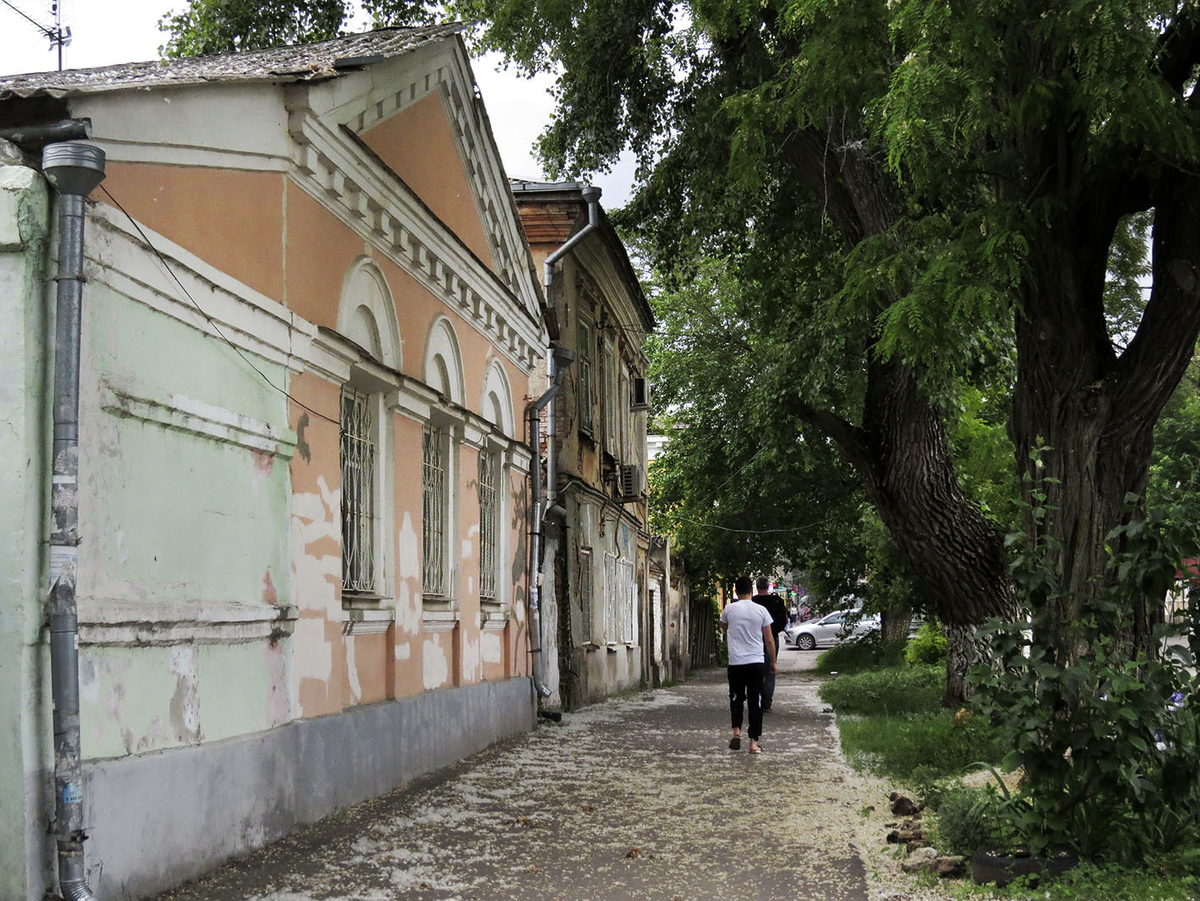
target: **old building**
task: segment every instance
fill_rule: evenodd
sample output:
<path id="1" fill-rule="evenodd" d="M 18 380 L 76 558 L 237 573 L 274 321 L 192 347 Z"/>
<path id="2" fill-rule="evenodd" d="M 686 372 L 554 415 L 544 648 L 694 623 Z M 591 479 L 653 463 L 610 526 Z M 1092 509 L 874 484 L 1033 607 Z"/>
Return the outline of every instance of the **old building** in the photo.
<path id="1" fill-rule="evenodd" d="M 532 726 L 536 711 L 526 613 L 530 450 L 522 431 L 547 343 L 540 289 L 462 41 L 453 27 L 384 30 L 304 47 L 0 79 L 0 135 L 7 136 L 0 171 L 0 477 L 6 502 L 0 515 L 0 676 L 0 898 L 39 898 L 55 881 L 55 804 L 82 804 L 88 880 L 99 897 L 131 897 L 165 888 L 233 855 Z M 104 180 L 87 201 L 79 376 L 78 545 L 48 553 L 51 406 L 56 266 L 54 212 L 63 202 L 39 172 L 43 144 L 87 132 L 106 155 Z M 45 601 L 68 583 L 75 578 L 82 779 L 55 793 Z M 637 372 L 636 349 L 595 320 L 595 354 L 620 352 L 620 391 Z M 616 561 L 632 605 L 637 538 L 629 537 Z M 613 461 L 636 463 L 633 434 L 612 437 Z M 605 585 L 607 545 L 596 541 L 595 579 Z M 637 533 L 636 507 L 618 507 L 627 536 Z"/>
<path id="2" fill-rule="evenodd" d="M 643 343 L 655 321 L 624 247 L 600 206 L 598 189 L 576 182 L 553 183 L 513 182 L 513 191 L 533 256 L 543 276 L 550 340 L 569 356 L 561 393 L 546 410 L 548 475 L 542 585 L 543 634 L 550 703 L 571 708 L 659 678 L 656 654 L 667 626 L 658 606 L 651 605 L 650 541 L 645 490 L 648 387 Z"/>

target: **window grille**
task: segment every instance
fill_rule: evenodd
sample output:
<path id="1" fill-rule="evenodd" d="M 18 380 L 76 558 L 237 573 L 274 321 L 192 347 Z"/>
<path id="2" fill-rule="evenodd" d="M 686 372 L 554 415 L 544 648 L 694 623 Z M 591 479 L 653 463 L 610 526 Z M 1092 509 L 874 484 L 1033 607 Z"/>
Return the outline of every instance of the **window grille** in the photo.
<path id="1" fill-rule="evenodd" d="M 592 550 L 589 546 L 579 550 L 579 572 L 578 587 L 581 610 L 581 643 L 592 643 L 592 622 L 594 582 L 592 568 Z"/>
<path id="2" fill-rule="evenodd" d="M 479 455 L 479 474 L 478 481 L 480 516 L 480 584 L 479 595 L 482 600 L 496 600 L 497 570 L 497 543 L 499 520 L 499 500 L 497 488 L 498 456 L 493 452 L 481 451 Z"/>
<path id="3" fill-rule="evenodd" d="M 441 598 L 447 595 L 446 574 L 447 468 L 446 435 L 443 429 L 431 428 L 424 431 L 423 439 L 423 596 Z"/>
<path id="4" fill-rule="evenodd" d="M 619 634 L 618 630 L 619 608 L 615 602 L 616 594 L 616 585 L 617 559 L 615 555 L 606 553 L 604 559 L 604 601 L 602 613 L 604 639 L 605 643 L 616 643 Z"/>
<path id="5" fill-rule="evenodd" d="M 368 396 L 347 387 L 342 393 L 340 434 L 342 553 L 342 584 L 344 590 L 368 592 L 374 590 L 374 493 L 375 453 L 371 415 Z"/>

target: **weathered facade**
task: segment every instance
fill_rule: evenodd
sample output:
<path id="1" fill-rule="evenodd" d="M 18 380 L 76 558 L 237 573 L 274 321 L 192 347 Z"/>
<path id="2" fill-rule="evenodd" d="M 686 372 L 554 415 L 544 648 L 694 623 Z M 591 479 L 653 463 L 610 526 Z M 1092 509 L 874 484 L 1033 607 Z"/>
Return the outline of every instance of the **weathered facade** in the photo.
<path id="1" fill-rule="evenodd" d="M 54 196 L 37 170 L 38 142 L 28 127 L 89 118 L 93 141 L 107 153 L 107 176 L 87 207 L 79 442 L 78 635 L 87 867 L 92 889 L 102 898 L 138 897 L 181 881 L 226 858 L 532 726 L 535 716 L 526 614 L 530 451 L 522 435 L 522 416 L 547 339 L 531 260 L 462 41 L 452 27 L 372 32 L 308 47 L 0 79 L 0 123 L 26 152 L 6 144 L 0 176 L 0 488 L 0 580 L 0 897 L 34 899 L 54 885 L 49 670 L 42 608 L 52 576 L 43 539 L 47 528 Z"/>
<path id="2" fill-rule="evenodd" d="M 554 404 L 553 497 L 546 521 L 543 572 L 543 636 L 550 703 L 572 708 L 661 678 L 660 663 L 667 627 L 662 605 L 651 605 L 650 539 L 645 491 L 648 391 L 643 343 L 655 322 L 624 248 L 589 188 L 583 184 L 514 182 L 513 190 L 533 255 L 541 272 L 550 261 L 547 322 L 552 342 L 574 354 Z"/>

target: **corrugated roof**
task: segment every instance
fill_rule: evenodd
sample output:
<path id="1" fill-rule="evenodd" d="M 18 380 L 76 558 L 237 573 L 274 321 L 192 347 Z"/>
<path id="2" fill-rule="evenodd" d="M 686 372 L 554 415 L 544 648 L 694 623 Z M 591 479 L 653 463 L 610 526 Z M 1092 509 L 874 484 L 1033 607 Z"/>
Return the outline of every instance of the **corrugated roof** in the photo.
<path id="1" fill-rule="evenodd" d="M 0 77 L 0 100 L 13 97 L 54 96 L 218 82 L 291 82 L 334 77 L 341 71 L 402 54 L 466 29 L 465 23 L 452 23 L 418 28 L 389 28 L 339 37 L 325 42 L 234 53 L 160 61 L 135 62 L 103 67 L 7 76 Z"/>

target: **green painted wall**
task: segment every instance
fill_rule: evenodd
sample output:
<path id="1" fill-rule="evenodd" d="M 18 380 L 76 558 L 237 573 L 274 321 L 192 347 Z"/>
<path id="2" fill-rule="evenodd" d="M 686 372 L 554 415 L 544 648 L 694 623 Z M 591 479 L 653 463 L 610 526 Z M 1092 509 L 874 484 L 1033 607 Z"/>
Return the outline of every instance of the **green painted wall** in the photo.
<path id="1" fill-rule="evenodd" d="M 22 167 L 0 167 L 0 324 L 0 440 L 0 599 L 0 745 L 0 898 L 22 898 L 26 896 L 29 830 L 36 800 L 27 790 L 42 761 L 49 759 L 49 726 L 35 700 L 46 689 L 39 677 L 40 580 L 40 539 L 45 508 L 45 477 L 40 449 L 47 426 L 40 401 L 45 380 L 44 332 L 46 316 L 42 288 L 44 250 L 48 234 L 48 201 L 44 185 L 37 173 Z"/>

